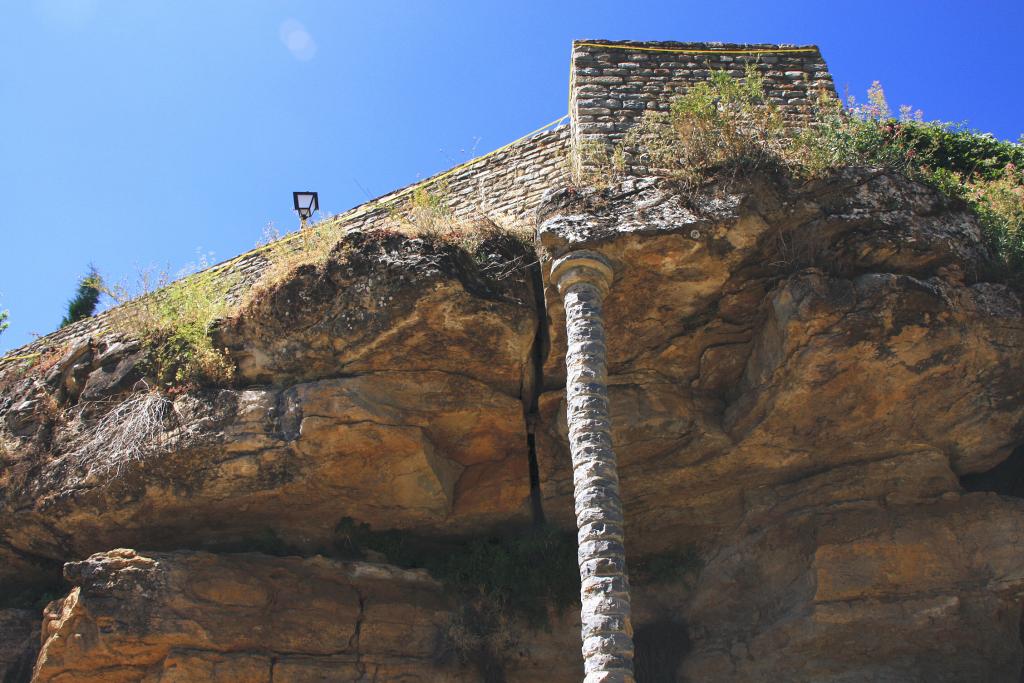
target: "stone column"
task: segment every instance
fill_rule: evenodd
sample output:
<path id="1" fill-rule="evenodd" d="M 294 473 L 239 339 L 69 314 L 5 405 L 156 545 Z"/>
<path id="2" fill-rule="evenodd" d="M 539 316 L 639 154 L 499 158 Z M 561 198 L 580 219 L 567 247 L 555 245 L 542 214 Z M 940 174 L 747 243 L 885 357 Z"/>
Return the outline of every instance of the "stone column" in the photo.
<path id="1" fill-rule="evenodd" d="M 602 302 L 612 283 L 613 272 L 607 260 L 597 252 L 573 251 L 553 263 L 550 277 L 564 301 L 567 336 L 567 392 L 569 440 L 574 472 L 574 498 L 578 529 L 578 555 L 581 583 L 583 657 L 585 665 L 585 683 L 633 683 L 633 649 L 630 600 L 623 539 L 623 514 L 618 489 L 617 465 L 611 442 L 608 406 L 606 352 L 602 311 Z"/>

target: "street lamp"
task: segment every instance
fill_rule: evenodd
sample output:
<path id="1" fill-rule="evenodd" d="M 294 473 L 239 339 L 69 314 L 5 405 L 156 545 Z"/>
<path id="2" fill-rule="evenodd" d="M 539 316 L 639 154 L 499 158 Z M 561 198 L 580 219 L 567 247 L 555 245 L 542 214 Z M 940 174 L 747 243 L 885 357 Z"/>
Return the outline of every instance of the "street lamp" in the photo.
<path id="1" fill-rule="evenodd" d="M 293 192 L 293 198 L 294 210 L 299 214 L 302 227 L 305 227 L 307 219 L 311 217 L 313 213 L 319 210 L 318 197 L 317 192 L 305 191 L 307 192 Z"/>

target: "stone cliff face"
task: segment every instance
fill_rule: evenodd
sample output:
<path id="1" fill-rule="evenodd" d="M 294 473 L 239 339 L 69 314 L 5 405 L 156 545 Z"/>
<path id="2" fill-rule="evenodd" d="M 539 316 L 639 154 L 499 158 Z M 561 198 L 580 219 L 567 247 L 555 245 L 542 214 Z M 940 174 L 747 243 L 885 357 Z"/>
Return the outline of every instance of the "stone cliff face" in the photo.
<path id="1" fill-rule="evenodd" d="M 382 564 L 241 554 L 222 556 L 199 552 L 156 553 L 143 556 L 129 550 L 118 550 L 68 565 L 64 573 L 76 586 L 67 597 L 49 604 L 43 620 L 44 641 L 35 672 L 36 680 L 170 681 L 391 681 L 420 680 L 459 682 L 476 680 L 475 672 L 438 656 L 437 635 L 454 613 L 452 601 L 426 572 L 405 571 Z M 541 680 L 554 662 L 544 660 L 544 648 L 520 642 L 511 681 Z M 561 675 L 570 678 L 574 667 L 569 659 Z"/>
<path id="2" fill-rule="evenodd" d="M 785 189 L 767 180 L 720 193 L 714 201 L 686 201 L 661 181 L 637 180 L 601 195 L 560 194 L 545 206 L 538 238 L 544 262 L 574 248 L 598 249 L 614 263 L 618 277 L 606 302 L 613 428 L 625 496 L 627 546 L 636 553 L 663 550 L 685 540 L 699 547 L 705 564 L 680 618 L 687 622 L 692 646 L 679 671 L 688 680 L 1016 680 L 1020 670 L 1021 501 L 983 493 L 965 494 L 957 477 L 991 468 L 1011 456 L 1021 436 L 1021 304 L 1016 292 L 991 280 L 979 232 L 970 215 L 925 188 L 885 174 L 852 172 L 809 187 Z M 571 516 L 571 484 L 565 450 L 564 401 L 551 384 L 542 397 L 538 449 L 545 512 L 565 523 Z M 545 377 L 558 377 L 560 345 L 557 322 Z"/>
<path id="3" fill-rule="evenodd" d="M 569 190 L 550 193 L 539 211 L 535 249 L 496 238 L 471 254 L 453 245 L 370 232 L 350 233 L 325 268 L 304 267 L 216 330 L 240 370 L 236 385 L 161 398 L 142 391 L 141 353 L 129 342 L 82 340 L 31 372 L 5 371 L 0 408 L 4 439 L 0 489 L 0 664 L 9 680 L 24 680 L 33 661 L 35 681 L 437 681 L 579 681 L 579 615 L 550 606 L 546 629 L 516 625 L 494 670 L 464 657 L 444 656 L 443 637 L 459 613 L 459 599 L 429 572 L 396 568 L 388 554 L 343 558 L 351 523 L 439 544 L 506 536 L 539 521 L 575 532 L 564 398 L 565 314 L 547 276 L 553 259 L 578 248 L 600 252 L 616 271 L 605 305 L 613 437 L 619 462 L 632 581 L 639 681 L 1018 680 L 1022 662 L 1020 621 L 1024 586 L 1024 503 L 985 471 L 1013 466 L 1024 437 L 1024 312 L 1017 293 L 996 279 L 974 217 L 932 190 L 893 175 L 854 170 L 801 188 L 764 175 L 689 197 L 662 179 L 634 178 L 602 192 Z M 46 591 L 60 594 L 41 614 L 26 607 Z"/>

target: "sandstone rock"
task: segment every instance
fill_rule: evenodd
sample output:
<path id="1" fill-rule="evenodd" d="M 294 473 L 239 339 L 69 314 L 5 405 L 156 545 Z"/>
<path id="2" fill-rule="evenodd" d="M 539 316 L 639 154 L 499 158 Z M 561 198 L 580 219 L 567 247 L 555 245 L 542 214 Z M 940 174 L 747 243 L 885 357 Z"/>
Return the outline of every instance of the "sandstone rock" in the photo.
<path id="1" fill-rule="evenodd" d="M 139 367 L 139 363 L 144 359 L 145 353 L 136 346 L 116 342 L 95 360 L 96 369 L 89 373 L 81 392 L 81 397 L 85 400 L 97 400 L 131 390 L 144 376 Z"/>
<path id="2" fill-rule="evenodd" d="M 795 681 L 846 680 L 953 681 L 1017 681 L 1022 661 L 1019 626 L 1024 585 L 1024 503 L 985 494 L 973 494 L 909 507 L 876 505 L 855 509 L 792 513 L 773 525 L 717 550 L 704 569 L 688 615 L 694 650 L 682 668 L 682 674 L 694 680 Z"/>
<path id="3" fill-rule="evenodd" d="M 255 555 L 215 556 L 203 553 L 141 554 L 120 549 L 68 565 L 65 575 L 78 586 L 65 598 L 49 605 L 43 628 L 43 644 L 33 680 L 156 680 L 277 680 L 277 657 L 284 656 L 283 675 L 302 680 L 295 672 L 303 660 L 316 664 L 339 680 L 371 679 L 392 657 L 418 664 L 429 672 L 434 642 L 447 610 L 437 584 L 425 575 L 380 565 L 334 562 L 322 559 L 272 558 Z"/>
<path id="4" fill-rule="evenodd" d="M 218 336 L 238 363 L 241 382 L 281 384 L 377 371 L 411 371 L 434 370 L 466 375 L 519 397 L 536 335 L 537 320 L 531 283 L 523 266 L 533 258 L 513 242 L 485 243 L 480 250 L 499 253 L 500 269 L 482 269 L 467 252 L 452 246 L 398 236 L 383 237 L 353 233 L 341 240 L 325 268 L 302 267 L 292 277 L 256 300 L 244 313 L 221 328 Z"/>
<path id="5" fill-rule="evenodd" d="M 83 388 L 83 384 L 91 366 L 93 347 L 92 340 L 88 338 L 82 338 L 75 341 L 69 345 L 68 349 L 55 365 L 46 373 L 45 378 L 47 385 L 54 389 L 63 389 L 65 396 L 77 397 Z"/>
<path id="6" fill-rule="evenodd" d="M 739 398 L 726 408 L 724 426 L 738 441 L 774 434 L 763 440 L 778 443 L 782 433 L 785 448 L 831 449 L 841 445 L 845 457 L 920 447 L 932 447 L 946 454 L 956 472 L 983 471 L 1005 458 L 1019 439 L 1024 388 L 1018 381 L 1024 369 L 1024 355 L 1017 349 L 1024 336 L 1024 322 L 1018 297 L 1005 286 L 983 283 L 961 288 L 937 279 L 922 281 L 910 276 L 885 273 L 864 274 L 852 280 L 833 279 L 813 271 L 794 276 L 770 294 L 768 318 L 759 333 L 738 390 Z"/>
<path id="7" fill-rule="evenodd" d="M 21 683 L 29 680 L 38 649 L 39 639 L 40 615 L 36 610 L 0 608 L 0 679 L 6 683 Z"/>
<path id="8" fill-rule="evenodd" d="M 156 443 L 140 444 L 140 451 L 111 464 L 111 454 L 90 453 L 83 462 L 72 453 L 56 460 L 48 473 L 32 481 L 28 490 L 10 490 L 8 512 L 0 518 L 10 545 L 33 556 L 54 559 L 79 556 L 140 540 L 163 547 L 260 547 L 270 543 L 304 552 L 331 551 L 337 538 L 335 526 L 346 517 L 369 523 L 376 529 L 400 528 L 428 534 L 456 534 L 529 519 L 529 467 L 521 402 L 466 377 L 439 372 L 393 372 L 300 384 L 286 390 L 222 390 L 204 400 L 180 399 L 174 405 L 181 425 L 156 434 Z"/>
<path id="9" fill-rule="evenodd" d="M 660 179 L 633 179 L 602 194 L 566 192 L 548 197 L 538 235 L 542 271 L 569 249 L 596 249 L 613 262 L 617 278 L 605 303 L 612 431 L 621 476 L 638 654 L 638 670 L 707 681 L 1017 680 L 1021 666 L 1020 624 L 1023 507 L 1012 498 L 963 490 L 1019 493 L 1019 487 L 985 484 L 1023 440 L 1024 317 L 1019 294 L 996 279 L 976 222 L 963 207 L 891 173 L 852 171 L 803 187 L 762 176 L 690 197 Z M 158 421 L 133 450 L 83 449 L 104 414 L 141 396 L 116 377 L 133 377 L 132 350 L 101 341 L 68 351 L 45 376 L 5 377 L 0 396 L 0 588 L 41 587 L 60 563 L 119 546 L 150 547 L 153 553 L 111 552 L 68 567 L 76 589 L 51 608 L 36 676 L 40 680 L 323 680 L 480 681 L 478 670 L 451 660 L 435 664 L 427 636 L 451 618 L 453 605 L 433 581 L 365 563 L 169 551 L 185 547 L 310 555 L 333 552 L 346 519 L 427 536 L 473 535 L 530 519 L 532 445 L 536 503 L 549 522 L 574 527 L 564 399 L 564 313 L 550 288 L 540 312 L 526 254 L 507 244 L 486 259 L 427 241 L 357 234 L 321 269 L 303 268 L 216 333 L 240 364 L 240 384 L 162 399 Z M 552 618 L 552 631 L 523 633 L 505 654 L 507 682 L 580 680 L 578 614 Z"/>
<path id="10" fill-rule="evenodd" d="M 274 558 L 253 554 L 217 556 L 206 553 L 140 553 L 122 548 L 68 565 L 64 573 L 76 587 L 64 598 L 49 605 L 43 627 L 43 643 L 33 681 L 250 681 L 302 683 L 307 681 L 466 682 L 481 680 L 472 665 L 438 661 L 439 642 L 451 617 L 451 600 L 428 574 L 383 565 L 312 558 Z M 536 635 L 526 635 L 520 645 L 510 683 L 533 680 L 574 680 L 558 677 L 566 652 L 555 653 L 530 645 Z M 553 671 L 556 678 L 547 678 L 544 671 Z"/>
<path id="11" fill-rule="evenodd" d="M 832 491 L 837 498 L 902 496 L 926 499 L 959 488 L 955 475 L 986 470 L 1007 457 L 1024 433 L 1020 415 L 1024 361 L 1024 317 L 1019 296 L 1003 284 L 978 280 L 989 271 L 988 255 L 973 217 L 929 188 L 886 174 L 850 172 L 799 190 L 765 177 L 730 186 L 728 192 L 687 198 L 662 179 L 631 179 L 603 193 L 554 193 L 542 207 L 538 237 L 544 270 L 552 259 L 573 249 L 597 249 L 616 265 L 616 278 L 605 304 L 613 433 L 625 498 L 628 542 L 636 552 L 658 551 L 684 540 L 701 545 L 735 529 L 747 513 L 749 492 L 781 486 L 827 470 L 862 463 L 862 468 L 844 469 L 848 492 Z M 545 368 L 545 393 L 540 397 L 537 450 L 545 512 L 569 527 L 572 484 L 565 445 L 564 400 L 556 383 L 564 350 L 561 304 L 549 284 L 546 291 L 552 346 Z M 920 472 L 907 471 L 888 482 L 872 477 L 870 494 L 858 480 L 874 463 L 895 458 Z"/>
<path id="12" fill-rule="evenodd" d="M 95 353 L 70 352 L 56 376 L 63 377 L 78 360 L 94 357 L 78 405 L 70 394 L 52 415 L 42 415 L 46 389 L 28 380 L 2 415 L 28 434 L 17 443 L 18 468 L 0 471 L 0 549 L 13 560 L 0 566 L 0 580 L 24 584 L 40 579 L 38 569 L 113 547 L 147 544 L 151 547 L 285 547 L 307 553 L 332 550 L 336 525 L 346 517 L 380 528 L 411 529 L 424 534 L 458 534 L 529 520 L 530 480 L 525 411 L 531 399 L 538 319 L 522 246 L 507 240 L 486 241 L 475 257 L 457 248 L 404 237 L 352 234 L 339 243 L 335 258 L 324 269 L 306 268 L 259 299 L 220 331 L 240 365 L 240 384 L 271 383 L 247 388 L 211 390 L 140 404 L 110 425 L 103 418 L 146 395 L 125 392 L 140 376 L 138 347 L 120 341 L 97 343 Z"/>
<path id="13" fill-rule="evenodd" d="M 615 265 L 616 279 L 605 301 L 612 431 L 624 500 L 627 551 L 635 561 L 694 547 L 707 562 L 693 593 L 670 616 L 687 627 L 667 637 L 677 651 L 691 648 L 676 674 L 688 680 L 1015 680 L 1021 668 L 1019 566 L 1024 566 L 1013 549 L 1024 526 L 1024 506 L 989 496 L 961 496 L 960 475 L 987 470 L 1008 457 L 1024 436 L 1022 379 L 1024 367 L 1024 308 L 1016 291 L 992 279 L 991 261 L 976 222 L 962 207 L 915 183 L 887 174 L 852 172 L 798 190 L 766 177 L 733 184 L 726 191 L 685 197 L 664 180 L 632 179 L 607 191 L 552 194 L 541 208 L 538 243 L 545 274 L 554 259 L 577 248 L 598 251 Z M 547 282 L 550 346 L 535 438 L 544 514 L 566 528 L 574 526 L 563 391 L 564 317 L 557 295 Z"/>

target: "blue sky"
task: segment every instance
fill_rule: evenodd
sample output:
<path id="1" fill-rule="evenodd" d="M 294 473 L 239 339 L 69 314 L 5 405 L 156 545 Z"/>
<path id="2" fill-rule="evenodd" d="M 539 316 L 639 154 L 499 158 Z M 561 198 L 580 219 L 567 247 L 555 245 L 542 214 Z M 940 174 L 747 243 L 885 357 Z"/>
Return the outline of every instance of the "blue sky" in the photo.
<path id="1" fill-rule="evenodd" d="M 814 43 L 821 47 L 839 88 L 861 96 L 873 79 L 881 80 L 893 105 L 908 103 L 923 109 L 927 118 L 960 121 L 1015 141 L 1024 131 L 1024 74 L 1017 51 L 1024 28 L 1024 2 L 729 2 L 564 0 L 560 2 L 351 2 L 319 0 L 21 0 L 2 3 L 0 19 L 0 309 L 10 310 L 10 328 L 0 336 L 0 353 L 56 329 L 77 281 L 90 262 L 114 282 L 152 265 L 176 271 L 204 253 L 219 261 L 253 247 L 270 221 L 283 233 L 296 227 L 290 192 L 297 189 L 317 189 L 324 209 L 334 213 L 495 148 L 565 113 L 570 40 L 575 38 Z"/>

